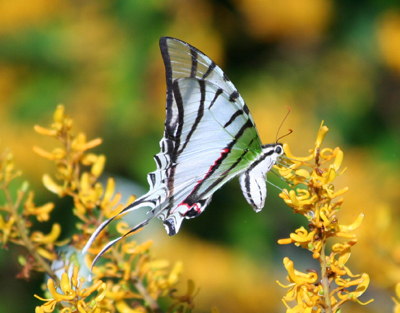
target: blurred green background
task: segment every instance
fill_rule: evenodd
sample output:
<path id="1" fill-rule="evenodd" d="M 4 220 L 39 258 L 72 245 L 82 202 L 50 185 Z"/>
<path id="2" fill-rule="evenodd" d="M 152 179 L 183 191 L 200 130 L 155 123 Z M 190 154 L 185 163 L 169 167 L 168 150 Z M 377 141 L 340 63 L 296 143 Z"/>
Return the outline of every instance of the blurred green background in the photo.
<path id="1" fill-rule="evenodd" d="M 368 272 L 372 280 L 369 291 L 361 300 L 377 299 L 374 303 L 365 307 L 348 304 L 342 308 L 354 312 L 392 312 L 393 306 L 394 284 L 400 282 L 399 207 L 395 202 L 399 200 L 400 66 L 400 4 L 398 0 L 338 0 L 177 0 L 97 0 L 79 1 L 57 0 L 0 0 L 0 150 L 9 147 L 15 155 L 17 163 L 35 191 L 38 205 L 50 200 L 60 204 L 53 217 L 53 221 L 63 221 L 63 229 L 73 226 L 74 220 L 66 220 L 64 210 L 70 210 L 72 204 L 60 201 L 41 185 L 41 174 L 53 171 L 53 164 L 32 153 L 33 144 L 50 150 L 55 144 L 32 131 L 34 124 L 49 125 L 57 104 L 63 103 L 69 116 L 75 120 L 76 131 L 84 131 L 89 138 L 102 137 L 105 143 L 96 150 L 107 155 L 106 174 L 131 180 L 147 189 L 146 174 L 156 168 L 152 156 L 158 153 L 165 115 L 165 73 L 158 45 L 160 36 L 172 36 L 188 42 L 207 54 L 222 67 L 241 93 L 252 113 L 264 144 L 272 141 L 289 105 L 292 111 L 283 129 L 291 128 L 295 132 L 286 139 L 295 155 L 305 155 L 313 145 L 321 119 L 331 129 L 324 145 L 333 148 L 339 145 L 345 154 L 344 165 L 349 168 L 339 180 L 338 188 L 349 186 L 339 218 L 348 225 L 362 212 L 367 216 L 357 234 L 360 242 L 355 246 L 350 264 L 353 273 Z M 301 225 L 306 225 L 305 219 L 294 216 L 278 197 L 278 191 L 271 186 L 264 210 L 256 215 L 246 202 L 236 178 L 216 193 L 208 209 L 196 219 L 185 221 L 178 236 L 168 238 L 160 221 L 154 221 L 145 236 L 155 238 L 155 256 L 185 262 L 184 280 L 191 277 L 201 289 L 196 301 L 197 312 L 208 312 L 213 304 L 222 312 L 284 312 L 285 308 L 279 299 L 287 292 L 275 283 L 277 279 L 284 283 L 286 275 L 282 262 L 284 255 L 294 260 L 296 269 L 319 268 L 308 252 L 299 248 L 277 245 L 276 240 L 286 237 Z M 42 294 L 39 287 L 44 278 L 35 275 L 28 283 L 14 279 L 19 270 L 16 258 L 21 251 L 12 246 L 0 250 L 0 312 L 33 312 L 40 301 L 32 297 L 34 293 Z M 270 180 L 281 187 L 286 185 L 271 174 Z"/>

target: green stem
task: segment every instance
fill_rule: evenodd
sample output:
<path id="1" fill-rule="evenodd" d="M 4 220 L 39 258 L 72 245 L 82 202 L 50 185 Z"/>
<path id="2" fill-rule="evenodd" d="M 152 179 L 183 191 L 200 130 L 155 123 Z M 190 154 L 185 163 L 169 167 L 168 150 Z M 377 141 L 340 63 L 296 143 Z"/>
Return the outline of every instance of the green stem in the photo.
<path id="1" fill-rule="evenodd" d="M 24 243 L 24 245 L 35 260 L 51 278 L 55 281 L 58 286 L 59 284 L 59 279 L 54 273 L 50 266 L 42 257 L 37 251 L 33 243 L 28 236 L 28 231 L 26 227 L 25 220 L 21 218 L 21 217 L 18 213 L 18 208 L 20 205 L 24 195 L 23 191 L 19 191 L 17 200 L 14 204 L 7 185 L 3 190 L 5 195 L 10 209 L 10 211 L 15 220 L 16 228 L 17 226 L 18 233 Z"/>
<path id="2" fill-rule="evenodd" d="M 154 300 L 147 291 L 143 284 L 142 285 L 141 281 L 133 279 L 133 281 L 132 279 L 134 285 L 142 296 L 144 300 L 153 311 L 155 313 L 164 313 L 159 306 L 157 302 L 157 301 Z"/>
<path id="3" fill-rule="evenodd" d="M 154 300 L 148 292 L 144 285 L 142 283 L 139 277 L 135 276 L 131 274 L 131 281 L 141 295 L 142 295 L 145 302 L 150 308 L 154 313 L 164 313 L 159 306 L 156 300 Z M 132 258 L 127 261 L 119 254 L 117 252 L 117 247 L 115 247 L 112 251 L 113 256 L 118 263 L 121 264 L 125 262 L 132 262 Z"/>
<path id="4" fill-rule="evenodd" d="M 321 254 L 319 259 L 321 268 L 321 277 L 322 275 L 321 283 L 323 288 L 325 304 L 325 313 L 332 313 L 332 309 L 330 295 L 330 287 L 329 278 L 327 273 L 326 254 L 325 256 L 326 240 L 322 240 Z"/>

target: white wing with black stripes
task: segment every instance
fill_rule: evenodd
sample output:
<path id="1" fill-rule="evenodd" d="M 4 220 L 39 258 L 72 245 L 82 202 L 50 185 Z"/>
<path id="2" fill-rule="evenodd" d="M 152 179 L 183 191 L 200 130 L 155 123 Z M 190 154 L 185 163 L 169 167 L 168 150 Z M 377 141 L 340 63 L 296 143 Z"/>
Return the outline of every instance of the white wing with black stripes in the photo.
<path id="1" fill-rule="evenodd" d="M 129 212 L 144 206 L 150 207 L 149 218 L 133 228 L 126 235 L 144 226 L 155 216 L 162 220 L 169 235 L 174 235 L 179 231 L 183 218 L 193 218 L 202 213 L 210 201 L 214 192 L 230 179 L 241 173 L 240 181 L 242 190 L 247 201 L 257 212 L 263 208 L 266 195 L 266 174 L 284 152 L 280 143 L 262 146 L 252 117 L 245 103 L 233 84 L 219 67 L 207 56 L 187 43 L 170 37 L 163 37 L 159 42 L 166 70 L 167 90 L 165 127 L 164 136 L 160 142 L 161 151 L 154 157 L 158 169 L 148 175 L 149 192 L 135 201 L 123 210 L 120 214 Z M 84 253 L 99 234 L 114 217 L 99 226 L 84 248 Z M 119 237 L 105 246 L 94 262 L 117 241 L 123 237 Z"/>

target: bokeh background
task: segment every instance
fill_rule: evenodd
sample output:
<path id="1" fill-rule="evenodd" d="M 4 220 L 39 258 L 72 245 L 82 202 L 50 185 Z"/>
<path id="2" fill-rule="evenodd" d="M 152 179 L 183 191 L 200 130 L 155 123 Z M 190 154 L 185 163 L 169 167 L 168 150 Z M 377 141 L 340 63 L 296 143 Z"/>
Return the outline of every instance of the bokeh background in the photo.
<path id="1" fill-rule="evenodd" d="M 369 290 L 360 300 L 374 298 L 375 302 L 365 307 L 347 304 L 343 309 L 353 312 L 392 312 L 394 304 L 392 299 L 395 283 L 400 282 L 399 158 L 400 108 L 400 5 L 398 0 L 281 0 L 113 0 L 72 1 L 68 0 L 2 0 L 0 6 L 0 149 L 10 148 L 15 154 L 16 162 L 35 191 L 38 205 L 51 200 L 58 204 L 52 220 L 62 222 L 65 235 L 75 222 L 70 216 L 71 203 L 57 199 L 41 185 L 41 174 L 53 171 L 53 164 L 32 153 L 33 144 L 50 149 L 56 144 L 33 132 L 33 124 L 49 125 L 57 104 L 64 103 L 68 115 L 74 118 L 76 130 L 86 132 L 88 138 L 102 137 L 105 143 L 96 150 L 107 155 L 106 174 L 122 179 L 116 189 L 139 194 L 147 189 L 146 174 L 156 168 L 152 156 L 158 153 L 165 115 L 165 73 L 158 45 L 159 38 L 166 35 L 185 40 L 204 52 L 220 65 L 235 84 L 250 108 L 264 143 L 273 142 L 288 105 L 293 110 L 282 129 L 292 128 L 295 132 L 285 139 L 296 155 L 305 155 L 313 145 L 321 119 L 331 129 L 325 142 L 330 147 L 340 146 L 345 155 L 344 164 L 348 169 L 338 181 L 338 188 L 349 187 L 339 218 L 345 224 L 351 223 L 361 212 L 365 214 L 364 224 L 356 231 L 360 241 L 353 250 L 350 267 L 354 273 L 368 272 L 372 278 Z M 208 209 L 197 219 L 184 221 L 180 235 L 168 238 L 160 221 L 155 221 L 141 234 L 155 241 L 153 253 L 156 257 L 184 261 L 183 289 L 187 278 L 192 278 L 201 289 L 196 299 L 196 312 L 207 312 L 214 304 L 222 312 L 285 312 L 280 298 L 286 293 L 275 281 L 285 282 L 286 273 L 281 262 L 285 255 L 293 259 L 298 270 L 318 267 L 308 252 L 299 248 L 277 245 L 277 239 L 284 238 L 307 221 L 294 215 L 278 198 L 278 190 L 269 185 L 269 195 L 264 210 L 257 214 L 246 204 L 236 178 L 216 193 Z M 0 250 L 0 312 L 32 312 L 40 302 L 32 294 L 40 293 L 41 276 L 33 276 L 29 282 L 14 279 L 20 268 L 16 260 L 21 251 L 12 246 Z M 281 187 L 286 185 L 272 174 L 270 180 Z M 131 188 L 133 181 L 140 189 Z"/>

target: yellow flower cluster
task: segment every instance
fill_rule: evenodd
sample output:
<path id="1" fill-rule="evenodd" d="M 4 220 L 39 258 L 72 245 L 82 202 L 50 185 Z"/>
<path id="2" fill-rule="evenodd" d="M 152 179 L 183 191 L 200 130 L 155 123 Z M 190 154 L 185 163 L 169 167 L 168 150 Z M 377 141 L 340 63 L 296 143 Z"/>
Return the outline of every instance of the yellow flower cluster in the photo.
<path id="1" fill-rule="evenodd" d="M 152 244 L 151 240 L 138 245 L 135 241 L 127 242 L 125 237 L 112 248 L 93 269 L 93 285 L 88 289 L 82 289 L 82 283 L 78 285 L 76 267 L 69 283 L 67 272 L 72 259 L 63 261 L 65 273 L 62 275 L 60 285 L 63 294 L 56 292 L 55 286 L 58 282 L 53 279 L 49 280 L 48 286 L 52 299 L 40 299 L 47 302 L 43 305 L 36 308 L 36 312 L 52 312 L 58 304 L 62 312 L 124 312 L 128 313 L 161 312 L 158 302 L 159 297 L 170 296 L 175 300 L 172 312 L 180 311 L 183 307 L 193 307 L 193 297 L 189 296 L 177 298 L 170 294 L 177 283 L 183 266 L 179 261 L 170 269 L 170 262 L 163 260 L 154 260 L 150 257 L 149 250 Z M 98 179 L 103 171 L 106 157 L 89 152 L 89 149 L 96 147 L 101 143 L 100 138 L 88 141 L 83 133 L 73 134 L 71 130 L 73 123 L 71 119 L 65 115 L 63 106 L 59 105 L 55 112 L 52 125 L 49 129 L 38 126 L 34 126 L 37 132 L 54 138 L 61 142 L 61 146 L 49 152 L 37 147 L 33 147 L 36 153 L 54 162 L 56 166 L 56 174 L 54 178 L 47 174 L 43 175 L 43 183 L 48 189 L 61 197 L 66 196 L 72 197 L 74 204 L 73 214 L 81 220 L 77 225 L 78 232 L 73 235 L 71 243 L 78 251 L 82 249 L 87 240 L 94 231 L 103 221 L 119 213 L 124 207 L 120 203 L 121 195 L 115 192 L 116 187 L 114 179 L 109 178 L 105 189 Z M 109 232 L 102 232 L 93 243 L 85 257 L 86 265 L 89 269 L 93 259 L 111 239 Z M 117 218 L 116 230 L 121 236 L 129 230 L 128 224 Z M 97 297 L 88 304 L 85 299 L 95 290 L 99 291 Z M 34 240 L 44 240 L 43 236 L 36 234 Z M 53 224 L 54 232 L 60 229 L 58 224 Z M 134 197 L 130 196 L 128 203 L 133 202 Z"/>
<path id="2" fill-rule="evenodd" d="M 99 304 L 104 298 L 106 294 L 106 284 L 100 280 L 95 283 L 89 288 L 83 288 L 84 278 L 78 279 L 79 268 L 75 265 L 71 279 L 65 271 L 62 275 L 60 284 L 61 294 L 56 286 L 53 279 L 48 279 L 47 286 L 49 291 L 53 298 L 51 299 L 45 299 L 35 295 L 35 297 L 43 301 L 47 302 L 41 306 L 36 307 L 35 313 L 46 313 L 53 312 L 59 303 L 61 307 L 60 312 L 65 313 L 79 312 L 80 313 L 94 313 L 109 312 L 102 309 Z M 88 303 L 85 300 L 95 291 L 97 291 L 97 295 L 93 300 Z"/>
<path id="3" fill-rule="evenodd" d="M 294 212 L 304 215 L 308 221 L 308 230 L 304 227 L 297 228 L 288 238 L 279 240 L 278 244 L 287 244 L 291 243 L 309 250 L 314 258 L 319 260 L 321 266 L 320 279 L 316 270 L 311 270 L 307 273 L 296 271 L 293 262 L 286 257 L 283 264 L 288 272 L 289 289 L 283 300 L 287 308 L 287 313 L 302 312 L 336 312 L 343 303 L 350 301 L 355 301 L 362 304 L 358 299 L 366 290 L 370 282 L 368 274 L 354 275 L 346 265 L 351 253 L 351 247 L 357 243 L 356 235 L 351 232 L 361 225 L 363 214 L 359 215 L 351 225 L 341 225 L 337 216 L 344 199 L 339 197 L 348 191 L 348 187 L 335 191 L 333 183 L 336 177 L 345 171 L 338 172 L 343 160 L 343 152 L 338 148 L 333 149 L 320 147 L 329 129 L 321 123 L 314 149 L 310 149 L 310 155 L 305 157 L 297 157 L 292 154 L 288 144 L 284 144 L 284 148 L 287 159 L 285 165 L 277 165 L 280 175 L 286 179 L 291 187 L 290 191 L 284 189 L 280 196 Z M 326 253 L 327 240 L 334 237 L 349 240 L 344 242 L 333 244 L 330 255 Z M 296 305 L 290 308 L 287 302 L 296 301 Z M 350 292 L 348 288 L 356 289 Z M 314 164 L 310 163 L 314 159 Z"/>
<path id="4" fill-rule="evenodd" d="M 21 176 L 21 172 L 15 169 L 14 158 L 13 154 L 6 150 L 0 157 L 0 189 L 4 196 L 5 202 L 0 205 L 0 241 L 4 247 L 10 242 L 26 247 L 30 255 L 27 257 L 19 256 L 19 263 L 24 267 L 18 277 L 28 279 L 31 271 L 45 272 L 56 279 L 47 262 L 52 261 L 56 259 L 55 245 L 62 245 L 66 242 L 56 242 L 61 233 L 61 226 L 55 222 L 49 234 L 45 234 L 39 231 L 32 231 L 32 217 L 35 217 L 40 223 L 49 220 L 49 215 L 54 208 L 54 203 L 47 203 L 41 206 L 37 207 L 34 202 L 34 193 L 28 190 L 28 183 L 24 182 L 21 184 L 15 197 L 10 190 L 10 186 L 17 178 Z"/>
<path id="5" fill-rule="evenodd" d="M 127 242 L 122 240 L 113 247 L 110 255 L 106 254 L 104 258 L 110 260 L 102 265 L 97 265 L 93 267 L 93 273 L 95 277 L 95 281 L 101 279 L 107 283 L 107 292 L 104 302 L 111 311 L 113 306 L 121 312 L 133 313 L 146 312 L 144 302 L 153 310 L 158 309 L 157 299 L 168 294 L 178 282 L 182 269 L 182 263 L 177 262 L 170 271 L 170 262 L 163 260 L 152 260 L 148 252 L 153 242 L 149 240 L 141 244 L 137 245 L 135 241 Z M 93 262 L 93 256 L 98 253 L 97 249 L 94 254 L 91 253 L 87 255 L 85 261 L 88 267 Z M 127 302 L 128 299 L 134 304 L 134 308 L 130 308 Z M 120 224 L 119 232 L 125 233 Z"/>
<path id="6" fill-rule="evenodd" d="M 41 156 L 55 162 L 56 168 L 56 172 L 55 179 L 48 174 L 43 175 L 43 183 L 48 190 L 57 194 L 61 197 L 70 195 L 73 199 L 75 208 L 73 212 L 83 223 L 78 223 L 78 228 L 83 231 L 85 238 L 88 238 L 97 226 L 103 221 L 104 217 L 109 218 L 117 214 L 124 206 L 120 204 L 121 194 L 115 192 L 115 182 L 113 178 L 109 178 L 105 189 L 98 180 L 103 171 L 106 159 L 104 155 L 97 155 L 87 151 L 103 143 L 100 138 L 88 141 L 87 142 L 85 133 L 80 133 L 73 135 L 71 131 L 73 124 L 73 120 L 64 114 L 64 106 L 59 105 L 56 110 L 53 117 L 53 122 L 50 129 L 44 128 L 37 125 L 34 128 L 36 132 L 52 137 L 61 142 L 62 147 L 55 148 L 51 153 L 35 146 L 34 151 Z M 84 243 L 80 237 L 74 236 L 73 241 L 74 245 L 80 249 Z M 95 208 L 100 208 L 101 213 L 97 218 L 94 212 Z M 135 199 L 132 195 L 128 200 L 129 204 Z M 59 184 L 54 180 L 59 180 Z"/>

